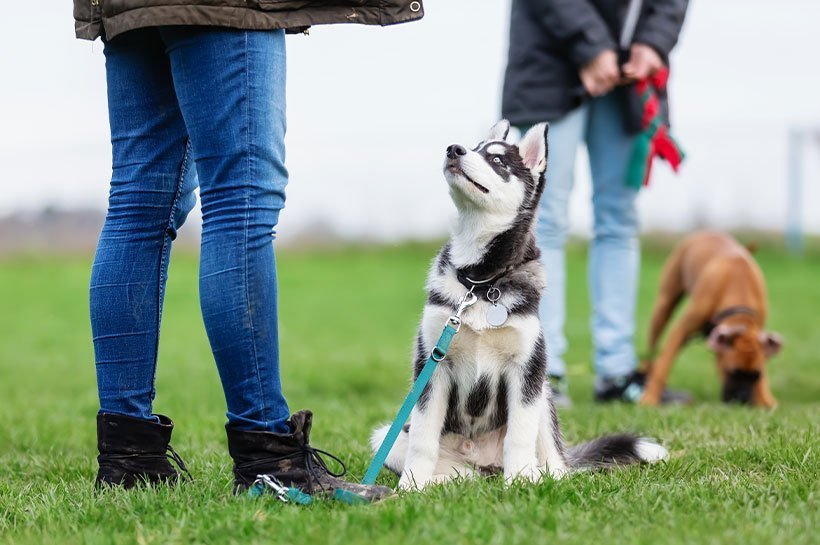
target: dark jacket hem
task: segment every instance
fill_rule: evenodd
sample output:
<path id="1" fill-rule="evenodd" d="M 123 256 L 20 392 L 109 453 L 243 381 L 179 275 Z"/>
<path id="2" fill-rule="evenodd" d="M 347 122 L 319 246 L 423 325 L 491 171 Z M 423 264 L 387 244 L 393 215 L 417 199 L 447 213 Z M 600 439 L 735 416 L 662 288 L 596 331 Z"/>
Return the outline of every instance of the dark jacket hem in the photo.
<path id="1" fill-rule="evenodd" d="M 657 52 L 665 64 L 669 65 L 669 57 L 672 47 L 668 45 L 668 40 L 664 40 L 662 37 L 652 33 L 644 33 L 635 36 L 632 43 L 635 44 L 640 43 L 649 46 Z"/>
<path id="2" fill-rule="evenodd" d="M 93 21 L 87 21 L 75 20 L 75 35 L 77 39 L 94 40 L 101 35 L 101 29 L 102 25 L 101 20 Z"/>
<path id="3" fill-rule="evenodd" d="M 313 7 L 309 10 L 287 11 L 270 11 L 241 7 L 190 5 L 175 5 L 171 6 L 152 6 L 136 8 L 108 17 L 103 17 L 102 23 L 75 21 L 76 38 L 94 40 L 100 35 L 100 27 L 104 26 L 106 38 L 111 39 L 122 33 L 141 28 L 178 25 L 185 26 L 209 26 L 250 30 L 269 30 L 295 28 L 302 28 L 318 25 L 342 23 L 353 23 L 385 26 L 407 22 L 422 18 L 424 14 L 423 10 L 416 12 L 410 11 L 387 15 L 380 8 L 364 7 L 351 8 L 346 16 L 342 16 L 338 7 Z"/>
<path id="4" fill-rule="evenodd" d="M 607 34 L 596 36 L 585 35 L 584 38 L 580 38 L 574 46 L 569 49 L 572 62 L 579 69 L 584 67 L 604 51 L 608 50 L 617 51 L 617 46 L 613 39 Z"/>
<path id="5" fill-rule="evenodd" d="M 582 105 L 580 104 L 574 105 L 562 104 L 560 108 L 551 108 L 538 110 L 532 109 L 524 111 L 502 111 L 502 117 L 510 122 L 511 125 L 518 127 L 529 127 L 542 122 L 554 123 L 559 121 L 567 115 Z"/>

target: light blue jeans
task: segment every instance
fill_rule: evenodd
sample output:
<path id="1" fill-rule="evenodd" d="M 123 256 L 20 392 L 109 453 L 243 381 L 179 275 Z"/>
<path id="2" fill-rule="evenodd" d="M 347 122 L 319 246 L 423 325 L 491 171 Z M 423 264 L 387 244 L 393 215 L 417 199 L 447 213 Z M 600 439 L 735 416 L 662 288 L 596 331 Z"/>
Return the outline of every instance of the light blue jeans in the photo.
<path id="1" fill-rule="evenodd" d="M 538 213 L 537 236 L 547 274 L 547 286 L 541 307 L 541 316 L 547 342 L 550 375 L 566 376 L 565 352 L 568 344 L 564 330 L 566 314 L 566 276 L 565 245 L 569 228 L 568 203 L 574 180 L 574 165 L 579 144 L 585 140 L 589 155 L 593 188 L 594 234 L 589 253 L 588 278 L 592 312 L 591 327 L 594 346 L 594 362 L 596 374 L 603 379 L 630 374 L 636 367 L 637 361 L 633 339 L 635 331 L 635 312 L 640 256 L 636 199 L 638 192 L 625 186 L 624 177 L 633 143 L 632 137 L 625 133 L 618 102 L 614 96 L 608 95 L 591 100 L 550 126 L 547 183 Z"/>

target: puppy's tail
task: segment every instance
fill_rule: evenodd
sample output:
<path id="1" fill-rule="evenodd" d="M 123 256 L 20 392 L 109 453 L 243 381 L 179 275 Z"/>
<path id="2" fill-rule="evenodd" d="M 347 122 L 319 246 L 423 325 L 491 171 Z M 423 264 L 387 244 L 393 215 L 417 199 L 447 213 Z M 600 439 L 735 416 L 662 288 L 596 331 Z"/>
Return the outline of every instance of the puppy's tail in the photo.
<path id="1" fill-rule="evenodd" d="M 409 429 L 409 425 L 405 425 L 400 433 L 385 462 L 385 466 L 396 474 L 400 476 L 405 463 L 408 445 Z M 385 438 L 391 425 L 387 424 L 375 429 L 371 435 L 370 444 L 374 453 L 378 450 Z"/>
<path id="2" fill-rule="evenodd" d="M 631 434 L 613 434 L 600 437 L 585 443 L 570 447 L 566 450 L 566 459 L 570 468 L 579 470 L 604 469 L 639 463 L 653 463 L 668 459 L 669 455 L 667 449 L 651 439 Z"/>

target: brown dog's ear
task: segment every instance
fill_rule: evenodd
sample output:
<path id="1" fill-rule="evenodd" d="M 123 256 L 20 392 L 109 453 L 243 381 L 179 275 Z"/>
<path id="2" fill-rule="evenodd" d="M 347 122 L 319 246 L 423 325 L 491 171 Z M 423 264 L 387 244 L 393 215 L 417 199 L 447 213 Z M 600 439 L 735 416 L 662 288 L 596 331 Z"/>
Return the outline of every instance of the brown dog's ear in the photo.
<path id="1" fill-rule="evenodd" d="M 721 353 L 732 348 L 735 339 L 745 328 L 742 326 L 731 326 L 723 324 L 724 325 L 719 325 L 713 329 L 708 338 L 707 343 L 709 348 L 716 353 Z"/>
<path id="2" fill-rule="evenodd" d="M 767 357 L 772 357 L 781 351 L 783 344 L 783 339 L 781 335 L 773 332 L 760 332 L 760 341 L 765 353 Z"/>

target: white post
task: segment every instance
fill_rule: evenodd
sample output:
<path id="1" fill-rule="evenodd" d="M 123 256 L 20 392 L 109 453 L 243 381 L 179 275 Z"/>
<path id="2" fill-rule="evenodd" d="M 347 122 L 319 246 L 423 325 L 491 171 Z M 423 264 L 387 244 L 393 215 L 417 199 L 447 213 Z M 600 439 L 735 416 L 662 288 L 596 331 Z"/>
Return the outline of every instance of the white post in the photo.
<path id="1" fill-rule="evenodd" d="M 787 176 L 788 188 L 786 241 L 787 247 L 792 254 L 802 255 L 804 248 L 804 237 L 802 221 L 802 200 L 804 131 L 796 127 L 789 130 L 788 138 L 787 163 Z"/>

